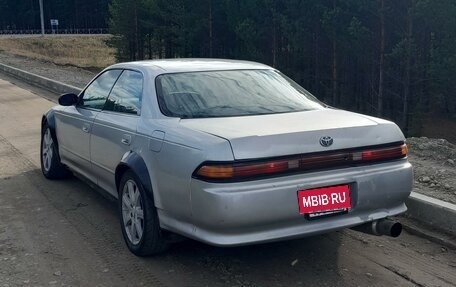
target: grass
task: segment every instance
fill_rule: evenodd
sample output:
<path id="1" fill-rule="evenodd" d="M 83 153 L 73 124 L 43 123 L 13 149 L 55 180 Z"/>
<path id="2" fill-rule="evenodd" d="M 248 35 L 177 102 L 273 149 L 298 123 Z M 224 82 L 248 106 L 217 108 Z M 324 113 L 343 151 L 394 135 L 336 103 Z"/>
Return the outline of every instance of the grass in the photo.
<path id="1" fill-rule="evenodd" d="M 100 69 L 115 63 L 114 49 L 107 46 L 105 42 L 110 36 L 47 36 L 43 37 L 6 38 L 0 38 L 0 52 L 21 56 L 29 58 L 51 62 L 60 65 L 69 65 L 91 69 Z"/>

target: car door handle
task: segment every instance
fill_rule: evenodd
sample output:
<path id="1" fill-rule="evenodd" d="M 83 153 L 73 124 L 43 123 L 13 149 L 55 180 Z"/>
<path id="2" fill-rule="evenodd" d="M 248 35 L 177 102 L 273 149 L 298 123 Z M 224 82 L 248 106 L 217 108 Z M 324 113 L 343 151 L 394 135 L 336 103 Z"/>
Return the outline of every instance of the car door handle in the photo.
<path id="1" fill-rule="evenodd" d="M 130 145 L 131 141 L 131 136 L 129 135 L 123 135 L 122 140 L 121 138 L 121 143 L 126 145 Z"/>
<path id="2" fill-rule="evenodd" d="M 82 129 L 83 132 L 89 133 L 90 129 L 90 126 L 87 124 L 83 124 Z"/>

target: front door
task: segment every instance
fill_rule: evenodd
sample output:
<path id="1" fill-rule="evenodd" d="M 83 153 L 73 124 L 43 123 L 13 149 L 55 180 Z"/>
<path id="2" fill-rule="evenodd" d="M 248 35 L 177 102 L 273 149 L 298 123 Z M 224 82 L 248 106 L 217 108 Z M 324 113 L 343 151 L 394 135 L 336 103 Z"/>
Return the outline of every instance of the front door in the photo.
<path id="1" fill-rule="evenodd" d="M 109 93 L 122 70 L 108 70 L 100 75 L 82 92 L 76 105 L 68 107 L 63 110 L 56 113 L 56 132 L 59 145 L 59 151 L 62 162 L 70 167 L 74 170 L 96 183 L 96 178 L 93 174 L 90 159 L 90 137 L 93 126 L 93 121 L 104 106 Z"/>

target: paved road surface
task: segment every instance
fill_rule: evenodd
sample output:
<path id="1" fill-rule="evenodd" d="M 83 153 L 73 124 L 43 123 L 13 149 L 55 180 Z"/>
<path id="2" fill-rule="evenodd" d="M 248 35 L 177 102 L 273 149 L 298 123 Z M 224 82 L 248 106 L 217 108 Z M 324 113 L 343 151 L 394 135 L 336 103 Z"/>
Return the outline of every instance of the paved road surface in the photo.
<path id="1" fill-rule="evenodd" d="M 38 95 L 0 79 L 0 287 L 5 286 L 456 286 L 456 252 L 421 238 L 405 233 L 397 239 L 370 236 L 348 230 L 299 240 L 238 248 L 216 248 L 188 240 L 177 244 L 166 254 L 148 258 L 138 258 L 128 252 L 122 240 L 115 204 L 105 199 L 86 184 L 75 178 L 64 181 L 49 181 L 44 179 L 39 170 L 39 124 L 42 113 L 54 104 L 41 96 L 48 96 L 55 99 L 54 95 L 19 84 L 19 86 L 35 91 Z"/>

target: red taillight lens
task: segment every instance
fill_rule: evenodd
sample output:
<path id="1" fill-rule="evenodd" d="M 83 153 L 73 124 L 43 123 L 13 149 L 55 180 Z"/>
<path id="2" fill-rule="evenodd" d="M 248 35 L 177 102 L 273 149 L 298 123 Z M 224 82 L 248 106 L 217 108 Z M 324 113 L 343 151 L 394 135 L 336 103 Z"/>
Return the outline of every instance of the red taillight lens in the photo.
<path id="1" fill-rule="evenodd" d="M 407 155 L 408 149 L 405 143 L 404 145 L 397 147 L 370 150 L 362 152 L 361 160 L 364 161 L 370 161 L 381 160 L 397 158 L 405 157 Z"/>
<path id="2" fill-rule="evenodd" d="M 406 157 L 408 150 L 406 144 L 398 146 L 367 149 L 360 149 L 344 152 L 338 151 L 329 153 L 314 155 L 305 155 L 292 157 L 285 159 L 280 159 L 261 162 L 257 161 L 225 164 L 211 163 L 205 164 L 195 171 L 194 176 L 206 180 L 227 180 L 251 178 L 270 175 L 303 170 L 304 171 L 314 170 L 324 168 L 329 168 L 346 165 L 351 165 L 366 162 L 371 162 L 397 159 Z"/>
<path id="3" fill-rule="evenodd" d="M 212 165 L 210 164 L 201 166 L 196 173 L 196 175 L 203 178 L 212 179 L 244 178 L 258 176 L 263 175 L 274 174 L 284 172 L 293 169 L 299 168 L 299 161 L 275 161 L 260 163 L 248 163 L 244 164 L 242 163 L 227 165 Z"/>
<path id="4" fill-rule="evenodd" d="M 289 170 L 288 161 L 275 161 L 273 162 L 269 162 L 254 164 L 246 164 L 234 165 L 234 173 L 235 177 L 239 177 L 243 178 L 248 177 L 260 175 L 264 174 L 265 175 L 269 174 L 280 173 Z"/>

